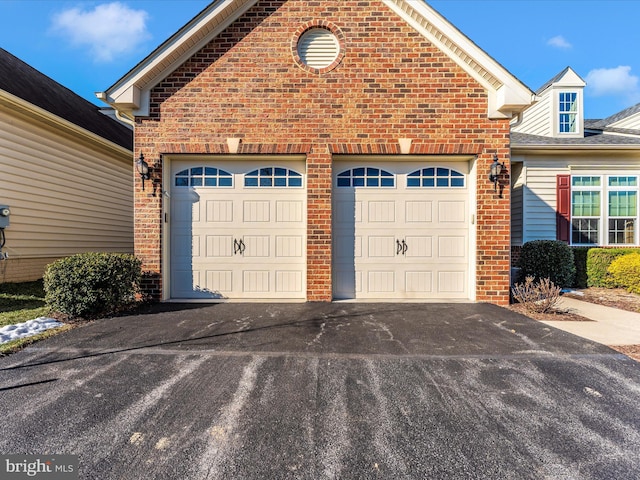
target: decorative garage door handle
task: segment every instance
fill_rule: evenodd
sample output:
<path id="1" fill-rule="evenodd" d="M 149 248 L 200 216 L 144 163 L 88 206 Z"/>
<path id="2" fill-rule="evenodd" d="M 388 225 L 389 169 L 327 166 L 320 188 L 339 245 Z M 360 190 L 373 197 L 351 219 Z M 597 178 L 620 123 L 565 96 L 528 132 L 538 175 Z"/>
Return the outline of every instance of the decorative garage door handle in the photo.
<path id="1" fill-rule="evenodd" d="M 240 253 L 241 255 L 245 252 L 246 247 L 242 239 L 238 240 L 234 238 L 234 255 Z"/>
<path id="2" fill-rule="evenodd" d="M 403 239 L 401 243 L 399 240 L 396 240 L 397 246 L 396 256 L 400 254 L 405 255 L 408 249 L 408 245 L 406 243 L 404 239 Z"/>

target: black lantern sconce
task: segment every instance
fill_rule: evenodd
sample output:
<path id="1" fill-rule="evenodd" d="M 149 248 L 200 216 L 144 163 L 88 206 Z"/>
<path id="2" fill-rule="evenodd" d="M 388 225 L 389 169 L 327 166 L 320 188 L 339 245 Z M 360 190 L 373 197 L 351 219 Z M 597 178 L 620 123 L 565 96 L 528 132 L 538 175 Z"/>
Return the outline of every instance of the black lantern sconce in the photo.
<path id="1" fill-rule="evenodd" d="M 145 191 L 145 180 L 150 180 L 150 175 L 148 163 L 144 160 L 144 156 L 141 152 L 139 159 L 136 162 L 136 168 L 141 178 L 142 182 L 142 190 Z"/>
<path id="2" fill-rule="evenodd" d="M 499 163 L 498 156 L 494 154 L 493 162 L 490 167 L 489 179 L 494 185 L 494 191 L 497 191 L 497 186 L 499 178 L 503 171 L 504 167 L 504 163 Z"/>

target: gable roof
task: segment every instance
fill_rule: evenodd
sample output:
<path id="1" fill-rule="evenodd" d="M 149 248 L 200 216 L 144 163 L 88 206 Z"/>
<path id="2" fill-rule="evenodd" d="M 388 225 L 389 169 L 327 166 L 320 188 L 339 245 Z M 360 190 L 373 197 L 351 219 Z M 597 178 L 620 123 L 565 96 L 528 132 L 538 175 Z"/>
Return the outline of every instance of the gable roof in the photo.
<path id="1" fill-rule="evenodd" d="M 11 96 L 41 109 L 56 117 L 67 121 L 104 139 L 128 150 L 132 150 L 133 136 L 131 129 L 100 112 L 100 108 L 84 99 L 27 64 L 0 47 L 0 97 L 4 97 L 9 100 Z"/>
<path id="2" fill-rule="evenodd" d="M 149 115 L 150 90 L 223 31 L 259 0 L 214 0 L 210 5 L 104 92 L 97 92 L 96 96 L 129 117 Z M 461 67 L 487 90 L 489 99 L 487 115 L 491 118 L 510 118 L 532 104 L 536 100 L 533 92 L 426 3 L 421 0 L 380 0 L 389 8 Z"/>
<path id="3" fill-rule="evenodd" d="M 611 127 L 620 122 L 627 119 L 640 113 L 640 103 L 639 103 L 628 108 L 610 116 L 604 119 L 590 121 L 591 128 L 602 129 L 607 129 L 607 127 Z"/>
<path id="4" fill-rule="evenodd" d="M 536 91 L 536 95 L 540 95 L 550 87 L 553 85 L 559 84 L 566 77 L 569 83 L 584 87 L 586 83 L 574 70 L 567 66 L 567 67 L 545 83 Z"/>

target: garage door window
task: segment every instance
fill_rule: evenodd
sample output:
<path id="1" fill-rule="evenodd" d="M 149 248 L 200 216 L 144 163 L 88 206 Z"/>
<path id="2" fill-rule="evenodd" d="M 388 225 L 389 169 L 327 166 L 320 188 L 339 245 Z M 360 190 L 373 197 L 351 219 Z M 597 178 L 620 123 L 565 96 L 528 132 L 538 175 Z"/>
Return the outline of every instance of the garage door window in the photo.
<path id="1" fill-rule="evenodd" d="M 343 171 L 337 177 L 337 187 L 395 187 L 395 176 L 389 172 L 381 169 L 369 167 L 361 167 Z"/>
<path id="2" fill-rule="evenodd" d="M 407 180 L 407 187 L 416 188 L 428 188 L 445 187 L 464 188 L 465 184 L 465 179 L 464 174 L 451 169 L 438 167 L 437 168 L 432 167 L 414 171 L 409 174 Z"/>
<path id="3" fill-rule="evenodd" d="M 194 167 L 194 168 L 182 170 L 175 175 L 175 187 L 233 187 L 233 177 L 229 172 L 213 167 Z"/>
<path id="4" fill-rule="evenodd" d="M 245 187 L 302 187 L 302 175 L 295 171 L 289 169 L 276 167 L 267 167 L 255 170 L 246 174 L 244 180 Z"/>

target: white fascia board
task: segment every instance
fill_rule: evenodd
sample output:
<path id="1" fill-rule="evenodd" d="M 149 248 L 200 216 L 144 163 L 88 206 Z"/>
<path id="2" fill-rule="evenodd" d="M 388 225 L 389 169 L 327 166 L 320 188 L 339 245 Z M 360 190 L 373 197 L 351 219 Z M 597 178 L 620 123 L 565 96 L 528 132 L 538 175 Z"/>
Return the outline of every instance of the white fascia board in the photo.
<path id="1" fill-rule="evenodd" d="M 533 92 L 431 7 L 421 0 L 382 0 L 389 8 L 395 12 L 417 31 L 448 56 L 487 90 L 489 96 L 488 114 L 489 118 L 511 118 L 535 102 L 536 98 Z"/>
<path id="2" fill-rule="evenodd" d="M 105 92 L 98 92 L 96 96 L 118 109 L 134 116 L 147 116 L 149 112 L 149 98 L 151 89 L 213 39 L 250 8 L 257 3 L 257 0 L 219 0 L 213 4 L 199 16 L 163 44 L 131 71 L 117 82 Z M 219 16 L 222 20 L 215 28 L 189 47 L 189 42 Z M 225 12 L 233 6 L 239 6 L 231 13 Z"/>
<path id="3" fill-rule="evenodd" d="M 549 153 L 551 151 L 561 154 L 564 152 L 571 152 L 582 151 L 591 153 L 598 152 L 600 153 L 608 151 L 635 151 L 640 153 L 640 145 L 627 145 L 623 144 L 619 145 L 578 145 L 556 144 L 535 145 L 529 144 L 519 144 L 511 143 L 511 149 L 514 155 L 523 154 L 529 154 L 539 152 Z"/>

